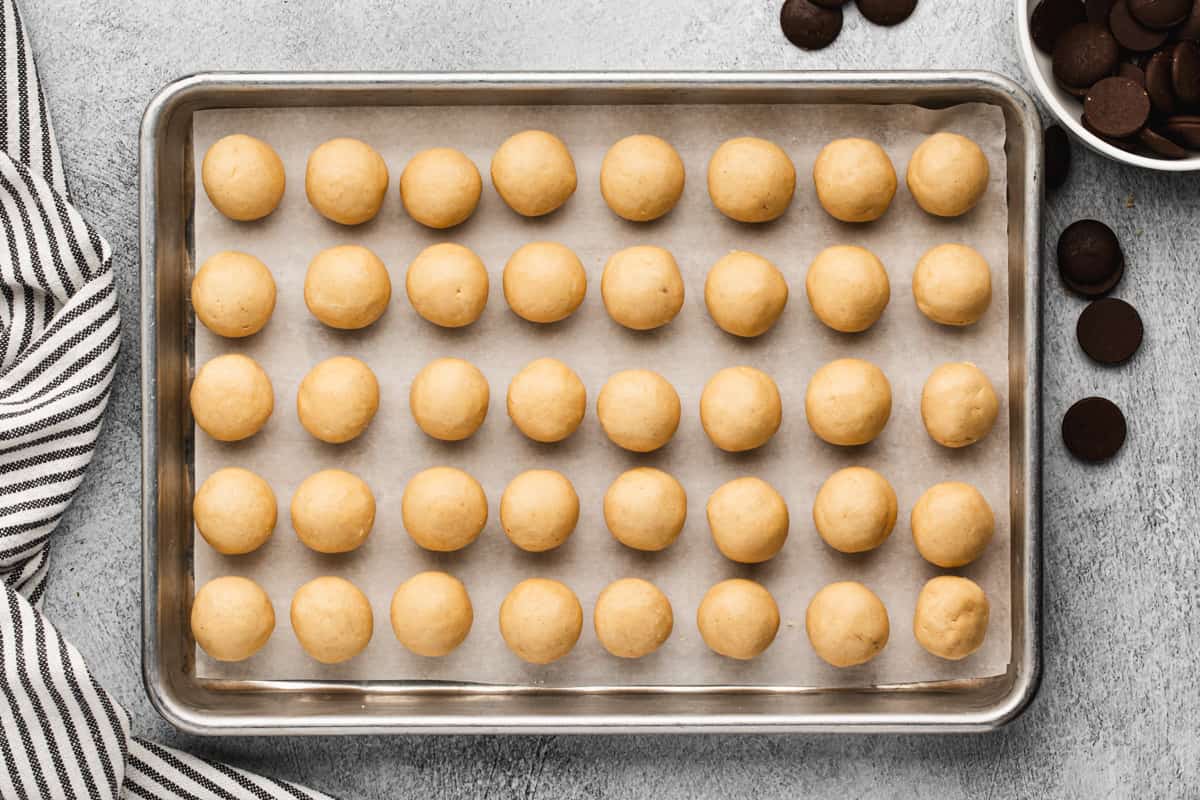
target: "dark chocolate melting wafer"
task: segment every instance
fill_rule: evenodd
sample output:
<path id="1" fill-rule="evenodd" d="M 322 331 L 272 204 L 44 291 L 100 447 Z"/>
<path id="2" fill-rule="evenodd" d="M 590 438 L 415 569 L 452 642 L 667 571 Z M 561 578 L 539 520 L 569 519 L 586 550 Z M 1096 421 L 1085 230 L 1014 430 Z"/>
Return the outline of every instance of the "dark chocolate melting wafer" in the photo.
<path id="1" fill-rule="evenodd" d="M 1167 115 L 1174 113 L 1177 107 L 1177 102 L 1174 91 L 1172 74 L 1172 53 L 1168 50 L 1160 50 L 1152 55 L 1146 66 L 1146 88 L 1154 111 L 1160 114 Z"/>
<path id="2" fill-rule="evenodd" d="M 1130 79 L 1134 81 L 1144 88 L 1146 85 L 1146 77 L 1144 69 L 1138 65 L 1130 62 L 1122 62 L 1118 68 L 1118 76 Z"/>
<path id="3" fill-rule="evenodd" d="M 1127 428 L 1124 416 L 1118 407 L 1109 400 L 1099 397 L 1089 397 L 1075 403 L 1064 415 L 1062 425 L 1062 434 L 1065 445 L 1071 453 L 1082 459 L 1095 462 L 1107 460 L 1116 454 L 1124 444 L 1127 434 Z"/>
<path id="4" fill-rule="evenodd" d="M 850 0 L 809 0 L 822 8 L 833 9 L 839 9 Z"/>
<path id="5" fill-rule="evenodd" d="M 1159 133 L 1183 147 L 1193 150 L 1200 150 L 1200 116 L 1182 115 L 1177 115 L 1167 119 L 1163 124 L 1156 127 Z"/>
<path id="6" fill-rule="evenodd" d="M 1107 27 L 1110 13 L 1115 0 L 1085 0 L 1085 8 L 1087 21 Z"/>
<path id="7" fill-rule="evenodd" d="M 1200 105 L 1200 45 L 1190 41 L 1182 41 L 1175 45 L 1171 52 L 1171 74 L 1172 84 L 1176 97 L 1184 104 L 1190 106 Z"/>
<path id="8" fill-rule="evenodd" d="M 1071 153 L 1068 137 L 1064 129 L 1058 125 L 1052 125 L 1044 131 L 1044 171 L 1046 184 L 1049 189 L 1056 189 L 1064 184 L 1070 172 L 1071 160 Z"/>
<path id="9" fill-rule="evenodd" d="M 1128 0 L 1129 10 L 1132 16 L 1141 24 L 1151 29 L 1162 30 L 1169 29 L 1183 22 L 1187 18 L 1192 6 L 1192 0 Z"/>
<path id="10" fill-rule="evenodd" d="M 1139 140 L 1146 148 L 1162 158 L 1176 160 L 1189 157 L 1189 152 L 1174 142 L 1149 128 L 1143 128 L 1138 135 Z"/>
<path id="11" fill-rule="evenodd" d="M 890 26 L 898 24 L 907 19 L 914 12 L 918 0 L 855 0 L 861 14 L 869 21 L 877 25 Z"/>
<path id="12" fill-rule="evenodd" d="M 1045 53 L 1052 54 L 1056 43 L 1062 34 L 1072 27 L 1086 21 L 1085 9 L 1079 0 L 1041 0 L 1034 9 L 1030 18 L 1030 33 L 1035 45 Z"/>
<path id="13" fill-rule="evenodd" d="M 1052 60 L 1053 72 L 1058 82 L 1065 86 L 1085 90 L 1098 81 L 1113 74 L 1116 70 L 1120 53 L 1117 42 L 1107 29 L 1091 23 L 1081 23 L 1070 28 L 1059 37 L 1054 49 Z"/>
<path id="14" fill-rule="evenodd" d="M 1098 138 L 1111 145 L 1128 152 L 1136 152 L 1137 146 L 1135 141 L 1128 139 L 1123 139 L 1111 137 L 1104 134 L 1095 129 L 1091 124 L 1086 114 L 1081 114 L 1080 121 L 1085 130 Z"/>
<path id="15" fill-rule="evenodd" d="M 1106 136 L 1117 138 L 1127 138 L 1137 133 L 1147 123 L 1151 108 L 1150 99 L 1145 89 L 1133 80 L 1121 77 L 1110 77 L 1097 82 L 1086 95 L 1084 103 L 1084 114 L 1094 129 Z"/>
<path id="16" fill-rule="evenodd" d="M 1111 229 L 1103 223 L 1095 220 L 1086 219 L 1074 222 L 1061 233 L 1057 245 L 1057 259 L 1061 278 L 1066 286 L 1073 291 L 1086 297 L 1098 297 L 1108 293 L 1119 283 L 1124 272 L 1125 262 L 1119 241 Z"/>
<path id="17" fill-rule="evenodd" d="M 1169 33 L 1148 28 L 1136 20 L 1129 11 L 1128 0 L 1118 0 L 1114 3 L 1109 19 L 1109 28 L 1113 36 L 1122 47 L 1137 52 L 1146 52 L 1154 50 L 1166 42 Z"/>
<path id="18" fill-rule="evenodd" d="M 1120 364 L 1130 359 L 1140 347 L 1144 334 L 1143 323 L 1137 311 L 1125 301 L 1115 298 L 1103 298 L 1088 305 L 1080 315 L 1077 325 L 1077 338 L 1083 351 L 1095 361 L 1110 365 Z"/>
<path id="19" fill-rule="evenodd" d="M 1174 38 L 1178 40 L 1187 40 L 1200 42 L 1200 0 L 1194 0 L 1190 14 L 1186 20 L 1173 34 Z"/>
<path id="20" fill-rule="evenodd" d="M 814 50 L 826 47 L 836 39 L 841 31 L 843 23 L 843 13 L 841 8 L 829 8 L 816 5 L 810 0 L 787 0 L 781 8 L 780 23 L 784 34 L 791 43 L 806 50 Z"/>

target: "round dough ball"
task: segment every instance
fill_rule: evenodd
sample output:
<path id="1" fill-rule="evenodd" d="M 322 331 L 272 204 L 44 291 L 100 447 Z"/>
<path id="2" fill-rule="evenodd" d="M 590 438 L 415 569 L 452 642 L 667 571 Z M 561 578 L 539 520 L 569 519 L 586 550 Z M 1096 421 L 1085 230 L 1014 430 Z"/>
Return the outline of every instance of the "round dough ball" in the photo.
<path id="1" fill-rule="evenodd" d="M 634 330 L 650 330 L 668 324 L 683 307 L 685 289 L 678 265 L 669 251 L 657 246 L 635 246 L 617 252 L 607 261 L 602 276 L 601 285 L 602 299 L 609 314 L 617 323 Z"/>
<path id="2" fill-rule="evenodd" d="M 465 640 L 473 624 L 473 607 L 465 586 L 456 578 L 443 572 L 428 571 L 417 574 L 400 585 L 393 596 L 390 609 L 391 624 L 396 637 L 405 648 L 418 655 L 430 657 L 446 656 Z"/>
<path id="3" fill-rule="evenodd" d="M 892 409 L 892 396 L 889 382 L 881 370 L 869 362 L 860 359 L 846 358 L 833 361 L 820 368 L 810 381 L 807 389 L 805 405 L 807 418 L 811 429 L 822 439 L 830 444 L 846 446 L 866 444 L 875 439 L 887 424 Z"/>
<path id="4" fill-rule="evenodd" d="M 913 508 L 910 521 L 914 542 L 922 557 L 934 565 L 945 568 L 962 567 L 976 560 L 986 548 L 994 534 L 995 518 L 993 510 L 981 493 L 972 485 L 960 482 L 945 482 L 933 486 L 923 494 Z"/>
<path id="5" fill-rule="evenodd" d="M 870 551 L 882 545 L 893 531 L 898 511 L 897 496 L 891 484 L 875 470 L 863 467 L 849 467 L 837 471 L 827 479 L 818 492 L 812 510 L 814 523 L 821 538 L 832 548 L 842 553 L 858 553 Z"/>
<path id="6" fill-rule="evenodd" d="M 639 467 L 624 472 L 610 486 L 605 494 L 603 508 L 606 525 L 616 540 L 633 549 L 651 552 L 661 551 L 671 545 L 683 530 L 687 511 L 687 495 L 681 484 L 669 474 L 655 468 Z"/>
<path id="7" fill-rule="evenodd" d="M 632 222 L 643 222 L 657 219 L 672 210 L 682 195 L 685 182 L 685 170 L 683 162 L 676 150 L 666 141 L 656 136 L 641 134 L 622 138 L 608 150 L 602 162 L 600 181 L 601 192 L 610 209 L 619 216 Z"/>
<path id="8" fill-rule="evenodd" d="M 597 412 L 602 427 L 612 442 L 627 450 L 644 453 L 657 450 L 669 442 L 678 428 L 681 412 L 679 396 L 669 382 L 659 374 L 648 370 L 635 369 L 615 373 L 603 386 L 597 400 Z"/>
<path id="9" fill-rule="evenodd" d="M 265 326 L 273 313 L 276 301 L 276 286 L 270 271 L 262 261 L 248 254 L 232 251 L 222 251 L 207 259 L 193 278 L 191 289 L 191 301 L 197 317 L 212 333 L 229 338 L 241 338 L 255 334 Z"/>
<path id="10" fill-rule="evenodd" d="M 267 216 L 277 208 L 284 194 L 286 181 L 283 162 L 273 148 L 265 142 L 245 134 L 235 134 L 224 137 L 210 146 L 202 162 L 202 183 L 211 202 L 224 216 L 237 221 L 253 221 Z"/>
<path id="11" fill-rule="evenodd" d="M 196 492 L 193 503 L 193 516 L 198 530 L 208 544 L 217 552 L 227 555 L 245 554 L 256 550 L 270 538 L 277 521 L 277 506 L 274 494 L 267 482 L 251 471 L 234 467 L 219 469 L 208 477 Z"/>
<path id="12" fill-rule="evenodd" d="M 407 211 L 417 222 L 430 228 L 445 229 L 458 225 L 468 219 L 475 211 L 481 196 L 482 184 L 480 173 L 474 163 L 462 152 L 452 148 L 440 147 L 419 152 L 408 162 L 400 177 L 399 188 L 402 201 Z"/>
<path id="13" fill-rule="evenodd" d="M 376 516 L 376 504 L 372 491 L 362 479 L 344 470 L 328 469 L 310 475 L 298 487 L 291 501 L 291 517 L 293 528 L 301 542 L 315 551 L 328 554 L 350 552 L 361 546 L 371 533 Z"/>
<path id="14" fill-rule="evenodd" d="M 329 220 L 345 225 L 358 225 L 373 219 L 381 208 L 389 182 L 388 169 L 382 156 L 368 144 L 352 138 L 334 138 L 320 145 L 311 153 L 307 161 L 305 187 L 308 200 L 315 210 Z"/>
<path id="15" fill-rule="evenodd" d="M 745 251 L 734 251 L 720 259 L 709 271 L 705 284 L 705 300 L 710 316 L 722 330 L 739 337 L 757 337 L 771 328 L 781 315 L 788 300 L 789 290 L 782 273 L 767 259 Z"/>
<path id="16" fill-rule="evenodd" d="M 717 489 L 707 503 L 707 518 L 713 539 L 721 553 L 727 558 L 738 563 L 755 564 L 770 560 L 781 550 L 787 540 L 789 527 L 789 512 L 783 497 L 767 482 L 755 477 L 742 477 L 728 482 Z"/>
<path id="17" fill-rule="evenodd" d="M 890 626 L 886 607 L 874 593 L 860 582 L 844 581 L 827 584 L 810 601 L 806 614 L 806 630 L 812 647 L 823 660 L 835 667 L 850 667 L 868 662 L 883 650 L 889 640 Z"/>
<path id="18" fill-rule="evenodd" d="M 470 325 L 480 317 L 487 303 L 489 288 L 489 279 L 484 264 L 474 252 L 465 246 L 451 243 L 438 243 L 424 249 L 410 264 L 406 277 L 406 291 L 414 310 L 425 320 L 442 327 L 458 328 Z"/>
<path id="19" fill-rule="evenodd" d="M 303 649 L 316 660 L 325 664 L 335 664 L 347 661 L 362 652 L 370 641 L 373 631 L 373 613 L 367 597 L 352 583 L 340 577 L 322 576 L 304 584 L 296 591 L 291 602 L 290 617 L 293 630 Z"/>
<path id="20" fill-rule="evenodd" d="M 275 618 L 273 607 L 267 594 L 258 584 L 246 577 L 224 576 L 211 580 L 196 592 L 190 617 L 190 625 L 195 642 L 211 657 L 219 661 L 242 661 L 253 655 L 264 646 L 274 630 Z"/>
<path id="21" fill-rule="evenodd" d="M 978 367 L 968 362 L 950 362 L 937 367 L 925 382 L 921 399 L 921 413 L 927 431 L 934 440 L 947 447 L 958 448 L 970 445 L 985 437 L 992 428 L 998 415 L 999 401 L 990 381 Z"/>
<path id="22" fill-rule="evenodd" d="M 913 153 L 907 169 L 907 185 L 917 203 L 928 213 L 943 217 L 956 217 L 970 211 L 984 195 L 989 181 L 989 165 L 986 157 L 977 144 L 968 138 L 957 134 L 941 132 L 928 137 Z"/>
<path id="23" fill-rule="evenodd" d="M 345 245 L 322 250 L 309 265 L 304 284 L 304 298 L 309 311 L 321 322 L 336 329 L 355 330 L 367 327 L 379 319 L 387 309 L 392 290 L 389 274 L 383 262 L 369 248 L 353 245 Z"/>
<path id="24" fill-rule="evenodd" d="M 489 407 L 490 391 L 486 378 L 475 366 L 466 360 L 455 358 L 438 358 L 426 365 L 415 377 L 410 389 L 410 409 L 417 424 L 428 436 L 444 441 L 461 441 L 473 435 L 484 422 Z"/>
<path id="25" fill-rule="evenodd" d="M 654 652 L 664 644 L 673 630 L 673 610 L 667 597 L 652 583 L 638 578 L 624 578 L 609 584 L 598 596 L 593 613 L 595 633 L 602 645 L 610 654 L 622 658 L 640 658 Z"/>
<path id="26" fill-rule="evenodd" d="M 214 439 L 227 442 L 240 441 L 257 433 L 272 415 L 274 398 L 271 383 L 263 369 L 251 358 L 238 354 L 226 354 L 212 359 L 197 371 L 190 392 L 190 406 L 196 424 Z"/>
<path id="27" fill-rule="evenodd" d="M 574 192 L 578 184 L 574 161 L 564 142 L 548 132 L 537 130 L 527 130 L 509 137 L 497 150 L 491 162 L 492 183 L 507 205 L 522 216 L 535 217 L 546 215 L 560 208 Z"/>
<path id="28" fill-rule="evenodd" d="M 544 552 L 557 548 L 565 542 L 575 529 L 580 513 L 579 498 L 571 482 L 562 474 L 553 470 L 528 470 L 515 477 L 504 490 L 500 504 L 500 519 L 503 530 L 512 543 L 525 552 Z"/>
<path id="29" fill-rule="evenodd" d="M 855 246 L 833 246 L 822 251 L 810 265 L 806 279 L 807 296 L 814 313 L 825 325 L 839 332 L 854 333 L 866 330 L 878 321 L 890 301 L 890 282 L 882 262 L 870 250 Z"/>
<path id="30" fill-rule="evenodd" d="M 564 584 L 553 580 L 534 578 L 520 582 L 507 596 L 500 609 L 500 630 L 509 649 L 524 661 L 534 664 L 548 664 L 568 654 L 576 644 L 582 629 L 583 613 L 576 595 Z"/>
<path id="31" fill-rule="evenodd" d="M 719 147 L 710 160 L 707 178 L 709 194 L 714 206 L 725 215 L 739 222 L 754 223 L 769 222 L 783 215 L 791 202 L 795 190 L 796 174 L 792 161 L 778 145 L 764 139 L 751 137 L 741 137 L 726 141 Z"/>
<path id="32" fill-rule="evenodd" d="M 917 265 L 912 282 L 913 295 L 921 312 L 932 321 L 945 325 L 962 326 L 972 324 L 981 318 L 990 304 L 992 293 L 990 270 L 988 263 L 978 252 L 968 246 L 957 244 L 943 244 L 932 249 L 923 255 Z"/>
<path id="33" fill-rule="evenodd" d="M 564 319 L 574 312 L 583 301 L 587 287 L 587 277 L 583 265 L 575 253 L 562 244 L 542 241 L 524 245 L 513 254 L 504 268 L 502 280 L 505 297 L 512 311 L 527 321 L 538 323 L 552 323 Z"/>
<path id="34" fill-rule="evenodd" d="M 301 424 L 313 437 L 328 443 L 344 443 L 356 438 L 367 428 L 378 409 L 380 396 L 379 384 L 372 370 L 363 362 L 353 357 L 339 356 L 320 362 L 301 381 L 297 396 L 297 410 Z"/>
<path id="35" fill-rule="evenodd" d="M 512 380 L 507 391 L 507 408 L 510 418 L 523 434 L 537 442 L 550 443 L 564 440 L 577 430 L 586 412 L 586 389 L 581 379 L 564 362 L 551 358 L 540 358 L 526 365 Z"/>
<path id="36" fill-rule="evenodd" d="M 757 448 L 767 443 L 779 428 L 782 418 L 781 398 L 775 383 L 766 373 L 748 366 L 736 366 L 721 370 L 710 379 L 703 390 L 700 402 L 700 413 L 702 425 L 709 438 L 717 447 L 728 452 L 741 452 Z"/>
<path id="37" fill-rule="evenodd" d="M 702 600 L 697 613 L 697 624 L 702 637 L 709 648 L 720 655 L 739 660 L 749 660 L 758 656 L 770 646 L 776 636 L 780 622 L 778 606 L 769 591 L 756 582 L 743 579 L 729 579 L 712 586 Z"/>
<path id="38" fill-rule="evenodd" d="M 990 606 L 984 591 L 970 579 L 954 576 L 938 576 L 928 581 L 919 593 L 913 624 L 914 636 L 924 649 L 936 656 L 950 660 L 961 660 L 978 650 L 985 640 L 990 617 Z"/>
<path id="39" fill-rule="evenodd" d="M 814 164 L 813 177 L 819 202 L 830 215 L 843 222 L 859 223 L 877 220 L 887 211 L 897 189 L 897 177 L 891 161 L 886 152 L 876 142 L 859 138 L 833 140 L 821 150 Z"/>
<path id="40" fill-rule="evenodd" d="M 468 473 L 452 467 L 435 467 L 420 472 L 409 481 L 402 496 L 402 519 L 406 530 L 414 541 L 424 549 L 437 552 L 453 552 L 468 546 L 479 536 L 487 522 L 488 514 L 487 498 L 481 485 Z"/>

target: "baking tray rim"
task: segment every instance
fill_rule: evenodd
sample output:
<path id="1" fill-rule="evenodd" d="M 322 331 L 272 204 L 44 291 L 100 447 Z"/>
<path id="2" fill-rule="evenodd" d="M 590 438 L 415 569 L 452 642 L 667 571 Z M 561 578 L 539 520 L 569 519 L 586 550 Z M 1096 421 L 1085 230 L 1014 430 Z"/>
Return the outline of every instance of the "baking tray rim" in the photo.
<path id="1" fill-rule="evenodd" d="M 212 72 L 192 74 L 167 84 L 146 106 L 139 137 L 139 226 L 141 305 L 142 457 L 142 674 L 148 698 L 162 716 L 182 731 L 197 734 L 461 733 L 838 732 L 982 732 L 1002 727 L 1020 716 L 1033 701 L 1041 684 L 1041 381 L 1042 377 L 1040 248 L 1041 170 L 1041 124 L 1036 105 L 1026 91 L 1006 76 L 984 71 L 756 71 L 750 72 L 608 71 L 602 72 Z M 601 713 L 405 714 L 401 711 L 378 716 L 321 713 L 248 717 L 203 709 L 187 703 L 169 688 L 162 669 L 158 621 L 159 425 L 157 280 L 160 159 L 159 143 L 174 115 L 212 90 L 262 92 L 276 90 L 348 91 L 569 90 L 585 93 L 587 89 L 660 91 L 786 89 L 859 92 L 870 87 L 940 93 L 948 103 L 953 90 L 983 92 L 1005 108 L 1009 136 L 1014 131 L 1009 112 L 1018 116 L 1023 156 L 1022 208 L 1009 214 L 1022 222 L 1020 252 L 1024 266 L 1021 320 L 1024 366 L 1019 438 L 1024 454 L 1018 478 L 1025 493 L 1012 504 L 1022 512 L 1022 548 L 1014 547 L 1013 564 L 1020 564 L 1024 602 L 1019 626 L 1014 626 L 1012 683 L 998 701 L 971 711 L 751 713 Z M 362 684 L 311 683 L 291 691 L 325 694 L 362 689 Z M 537 694 L 637 695 L 617 687 L 565 690 L 531 690 Z M 472 694 L 517 696 L 526 693 L 516 687 L 472 687 Z M 770 694 L 766 686 L 761 689 L 704 691 L 705 696 Z M 649 694 L 687 693 L 699 687 L 663 687 Z M 582 96 L 560 104 L 596 104 L 600 101 Z M 816 694 L 854 694 L 845 690 L 810 691 Z M 405 693 L 415 696 L 427 693 L 410 685 Z M 462 694 L 443 684 L 447 694 Z M 230 107 L 224 101 L 206 107 Z"/>

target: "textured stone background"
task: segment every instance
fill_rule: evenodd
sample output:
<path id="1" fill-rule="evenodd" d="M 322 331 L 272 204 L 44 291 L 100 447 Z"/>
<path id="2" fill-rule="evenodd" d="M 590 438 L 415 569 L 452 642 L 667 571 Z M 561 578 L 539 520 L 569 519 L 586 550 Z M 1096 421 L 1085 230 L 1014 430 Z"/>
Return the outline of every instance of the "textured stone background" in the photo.
<path id="1" fill-rule="evenodd" d="M 656 797 L 821 795 L 919 797 L 1137 794 L 1154 797 L 1198 796 L 1200 784 L 1200 689 L 1193 658 L 1200 641 L 1196 589 L 1200 555 L 1195 479 L 1200 465 L 1194 399 L 1200 391 L 1196 293 L 1200 288 L 1200 181 L 1122 168 L 1075 147 L 1076 167 L 1067 187 L 1049 202 L 1044 223 L 1048 242 L 1076 217 L 1093 216 L 1111 224 L 1123 241 L 1130 268 L 1118 294 L 1134 302 L 1147 322 L 1147 342 L 1132 364 L 1114 371 L 1094 366 L 1079 352 L 1072 333 L 1082 302 L 1063 293 L 1054 274 L 1047 276 L 1045 304 L 1045 675 L 1040 696 L 1021 720 L 998 734 L 973 737 L 639 737 L 200 739 L 180 735 L 158 717 L 145 698 L 140 680 L 138 634 L 139 413 L 136 177 L 138 125 L 145 103 L 161 85 L 188 72 L 225 69 L 632 69 L 987 68 L 1024 81 L 1014 45 L 1013 3 L 1002 0 L 924 0 L 909 22 L 891 31 L 869 25 L 851 10 L 839 42 L 814 55 L 790 48 L 777 29 L 778 0 L 256 0 L 24 0 L 23 6 L 76 201 L 113 244 L 126 329 L 108 423 L 91 474 L 55 539 L 46 613 L 89 659 L 98 678 L 132 714 L 135 731 L 193 751 L 310 784 L 345 797 L 441 796 Z M 1130 440 L 1115 462 L 1097 468 L 1068 458 L 1056 433 L 1061 414 L 1073 399 L 1103 392 L 1124 406 L 1130 421 Z"/>

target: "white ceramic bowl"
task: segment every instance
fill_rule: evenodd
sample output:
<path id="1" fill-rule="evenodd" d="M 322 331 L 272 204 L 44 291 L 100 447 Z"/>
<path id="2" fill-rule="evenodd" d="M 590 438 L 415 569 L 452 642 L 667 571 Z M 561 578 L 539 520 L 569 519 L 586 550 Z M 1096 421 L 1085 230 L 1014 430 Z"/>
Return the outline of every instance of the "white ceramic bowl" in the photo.
<path id="1" fill-rule="evenodd" d="M 1033 9 L 1039 0 L 1017 0 L 1016 7 L 1018 48 L 1025 68 L 1033 82 L 1036 92 L 1044 103 L 1058 119 L 1059 123 L 1092 150 L 1114 161 L 1154 170 L 1168 172 L 1183 172 L 1200 171 L 1200 153 L 1184 159 L 1174 160 L 1152 158 L 1125 151 L 1106 142 L 1086 130 L 1081 123 L 1082 104 L 1080 100 L 1061 89 L 1054 78 L 1050 58 L 1035 47 L 1030 34 L 1029 19 Z"/>

